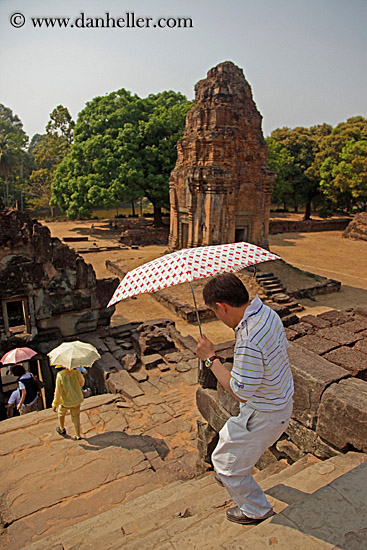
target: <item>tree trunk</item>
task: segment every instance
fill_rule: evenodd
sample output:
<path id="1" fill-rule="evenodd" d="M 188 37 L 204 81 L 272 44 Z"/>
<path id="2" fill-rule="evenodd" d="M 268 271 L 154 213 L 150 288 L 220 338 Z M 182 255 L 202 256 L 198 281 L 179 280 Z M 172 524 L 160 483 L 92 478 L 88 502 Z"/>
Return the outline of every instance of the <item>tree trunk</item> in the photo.
<path id="1" fill-rule="evenodd" d="M 6 196 L 6 206 L 9 207 L 9 186 L 8 177 L 6 174 L 5 178 L 5 182 Z"/>
<path id="2" fill-rule="evenodd" d="M 134 218 L 135 216 L 135 205 L 133 200 L 131 203 L 132 209 L 132 214 Z"/>
<path id="3" fill-rule="evenodd" d="M 304 215 L 303 220 L 310 220 L 311 218 L 311 201 L 307 201 L 306 206 L 305 214 Z"/>
<path id="4" fill-rule="evenodd" d="M 153 203 L 154 211 L 154 226 L 157 227 L 163 227 L 164 224 L 163 223 L 162 216 L 161 207 L 159 207 L 154 204 Z"/>

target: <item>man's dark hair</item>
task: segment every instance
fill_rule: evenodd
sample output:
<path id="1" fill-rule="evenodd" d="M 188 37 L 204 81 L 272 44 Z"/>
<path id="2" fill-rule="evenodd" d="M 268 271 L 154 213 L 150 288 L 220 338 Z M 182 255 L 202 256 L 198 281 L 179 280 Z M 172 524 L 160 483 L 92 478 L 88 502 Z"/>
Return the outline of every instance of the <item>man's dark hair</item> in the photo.
<path id="1" fill-rule="evenodd" d="M 241 307 L 249 302 L 249 295 L 245 286 L 237 276 L 231 273 L 218 274 L 206 284 L 203 290 L 203 296 L 205 304 L 209 307 L 216 307 L 216 302 L 225 303 L 233 307 Z"/>
<path id="2" fill-rule="evenodd" d="M 26 371 L 25 370 L 23 366 L 19 364 L 17 364 L 11 367 L 11 371 L 13 375 L 19 377 L 25 374 Z"/>

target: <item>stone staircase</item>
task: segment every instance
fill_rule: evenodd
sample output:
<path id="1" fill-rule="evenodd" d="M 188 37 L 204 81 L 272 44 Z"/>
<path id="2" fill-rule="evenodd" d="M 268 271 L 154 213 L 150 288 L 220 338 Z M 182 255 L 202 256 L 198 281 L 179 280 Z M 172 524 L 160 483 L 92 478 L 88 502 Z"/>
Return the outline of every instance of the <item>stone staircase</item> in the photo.
<path id="1" fill-rule="evenodd" d="M 256 272 L 256 280 L 260 285 L 264 293 L 268 299 L 278 304 L 286 306 L 291 314 L 301 311 L 305 308 L 294 300 L 288 295 L 285 287 L 282 283 L 277 276 L 270 272 Z"/>
<path id="2" fill-rule="evenodd" d="M 267 475 L 266 469 L 259 472 L 254 476 L 265 491 L 277 514 L 256 526 L 237 525 L 226 520 L 225 509 L 233 505 L 225 489 L 216 484 L 211 473 L 207 473 L 196 479 L 188 481 L 177 481 L 142 495 L 128 502 L 67 528 L 61 532 L 26 545 L 29 550 L 116 550 L 126 548 L 130 550 L 186 550 L 190 549 L 211 550 L 219 549 L 228 550 L 264 550 L 273 545 L 280 549 L 327 549 L 362 550 L 367 548 L 367 535 L 366 522 L 367 498 L 365 488 L 367 481 L 367 454 L 350 452 L 329 459 L 323 462 L 311 455 L 307 455 L 281 471 Z"/>

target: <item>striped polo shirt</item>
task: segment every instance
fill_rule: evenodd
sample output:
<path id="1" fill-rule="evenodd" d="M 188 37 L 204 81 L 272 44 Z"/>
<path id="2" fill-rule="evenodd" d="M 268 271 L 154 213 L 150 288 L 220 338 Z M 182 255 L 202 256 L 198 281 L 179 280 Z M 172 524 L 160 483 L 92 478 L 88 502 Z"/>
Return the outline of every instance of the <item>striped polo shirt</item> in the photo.
<path id="1" fill-rule="evenodd" d="M 243 318 L 235 329 L 236 337 L 236 342 L 234 350 L 234 361 L 231 373 L 230 386 L 235 395 L 242 400 L 246 400 L 247 404 L 260 411 L 273 411 L 283 409 L 287 404 L 294 393 L 293 379 L 287 352 L 288 345 L 283 325 L 277 313 L 256 297 L 246 309 Z"/>

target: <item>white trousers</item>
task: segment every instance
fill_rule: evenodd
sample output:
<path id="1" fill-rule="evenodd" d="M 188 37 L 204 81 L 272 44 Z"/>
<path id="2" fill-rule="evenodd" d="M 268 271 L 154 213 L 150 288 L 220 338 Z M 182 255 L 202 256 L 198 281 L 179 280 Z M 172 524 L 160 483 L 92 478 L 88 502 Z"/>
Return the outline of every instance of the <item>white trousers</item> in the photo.
<path id="1" fill-rule="evenodd" d="M 212 461 L 217 474 L 225 486 L 233 501 L 250 518 L 260 518 L 273 509 L 266 498 L 264 492 L 251 475 L 251 469 L 265 451 L 278 439 L 288 426 L 293 408 L 293 401 L 291 400 L 283 410 L 272 412 L 260 412 L 245 404 L 241 403 L 239 415 L 228 420 L 219 433 L 219 441 L 212 455 Z"/>

